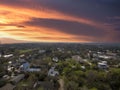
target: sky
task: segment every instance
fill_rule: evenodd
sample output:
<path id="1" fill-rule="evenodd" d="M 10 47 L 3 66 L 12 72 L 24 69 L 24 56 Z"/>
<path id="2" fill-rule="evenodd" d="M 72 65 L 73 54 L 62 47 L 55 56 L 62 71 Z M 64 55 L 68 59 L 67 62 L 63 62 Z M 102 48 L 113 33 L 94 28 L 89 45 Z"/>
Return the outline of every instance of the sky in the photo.
<path id="1" fill-rule="evenodd" d="M 120 0 L 0 0 L 0 39 L 2 43 L 12 43 L 33 42 L 78 42 L 82 43 L 89 42 L 100 42 L 113 43 L 120 42 Z"/>

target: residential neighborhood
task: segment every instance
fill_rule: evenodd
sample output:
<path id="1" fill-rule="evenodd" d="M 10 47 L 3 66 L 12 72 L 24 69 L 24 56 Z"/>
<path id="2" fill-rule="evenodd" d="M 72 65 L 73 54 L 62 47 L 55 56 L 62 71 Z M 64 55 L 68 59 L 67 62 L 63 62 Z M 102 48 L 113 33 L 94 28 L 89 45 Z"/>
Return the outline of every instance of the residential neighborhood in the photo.
<path id="1" fill-rule="evenodd" d="M 11 44 L 1 45 L 0 48 L 0 90 L 120 90 L 115 88 L 120 88 L 120 57 L 120 47 L 119 45 L 106 47 L 106 45 L 101 45 L 101 47 L 99 47 L 100 45 L 95 44 L 97 45 L 75 44 L 63 44 L 65 43 L 58 44 L 54 44 L 50 43 L 46 44 L 42 43 L 43 44 L 34 44 L 30 43 L 32 44 Z M 110 81 L 114 81 L 114 84 L 110 84 L 113 83 Z M 98 85 L 101 84 L 101 86 Z"/>

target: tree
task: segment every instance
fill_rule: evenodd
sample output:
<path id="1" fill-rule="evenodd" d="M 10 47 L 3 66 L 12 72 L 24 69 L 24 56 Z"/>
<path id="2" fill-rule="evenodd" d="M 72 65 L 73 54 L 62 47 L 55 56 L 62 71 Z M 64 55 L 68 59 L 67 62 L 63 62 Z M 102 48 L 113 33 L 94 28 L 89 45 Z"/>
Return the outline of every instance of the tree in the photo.
<path id="1" fill-rule="evenodd" d="M 69 81 L 68 83 L 66 83 L 65 87 L 66 85 L 65 90 L 78 90 L 79 86 L 78 88 L 78 83 L 77 83 L 73 81 Z"/>
<path id="2" fill-rule="evenodd" d="M 6 81 L 2 79 L 1 81 L 0 79 L 0 87 L 4 86 L 6 83 Z"/>
<path id="3" fill-rule="evenodd" d="M 106 80 L 106 76 L 105 72 L 100 72 L 92 70 L 91 70 L 87 72 L 86 75 L 86 80 L 87 80 L 86 84 L 89 88 L 93 88 L 94 87 L 98 89 L 99 90 L 111 90 L 109 85 Z"/>
<path id="4" fill-rule="evenodd" d="M 107 79 L 109 84 L 112 89 L 113 90 L 120 90 L 120 69 L 112 69 L 107 75 Z"/>

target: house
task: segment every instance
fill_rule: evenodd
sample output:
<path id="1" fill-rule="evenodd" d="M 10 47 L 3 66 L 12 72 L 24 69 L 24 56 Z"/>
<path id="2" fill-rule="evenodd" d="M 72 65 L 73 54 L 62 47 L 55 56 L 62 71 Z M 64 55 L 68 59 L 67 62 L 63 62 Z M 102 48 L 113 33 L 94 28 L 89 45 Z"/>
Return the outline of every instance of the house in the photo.
<path id="1" fill-rule="evenodd" d="M 59 75 L 59 72 L 57 71 L 55 71 L 55 67 L 51 67 L 51 68 L 48 72 L 48 76 L 55 76 Z"/>
<path id="2" fill-rule="evenodd" d="M 83 60 L 79 55 L 75 55 L 71 57 L 73 58 L 72 59 L 78 62 L 83 62 Z"/>
<path id="3" fill-rule="evenodd" d="M 18 57 L 22 58 L 26 55 L 23 54 Z"/>
<path id="4" fill-rule="evenodd" d="M 15 68 L 12 66 L 8 66 L 7 69 L 8 72 L 13 72 L 11 71 Z"/>
<path id="5" fill-rule="evenodd" d="M 81 66 L 81 67 L 84 71 L 86 68 L 85 66 Z"/>
<path id="6" fill-rule="evenodd" d="M 3 79 L 7 80 L 11 78 L 9 77 L 11 76 L 5 75 L 4 74 Z"/>
<path id="7" fill-rule="evenodd" d="M 58 62 L 58 58 L 56 57 L 55 56 L 52 60 L 55 62 Z"/>
<path id="8" fill-rule="evenodd" d="M 101 69 L 107 69 L 108 68 L 107 61 L 100 61 L 102 62 L 98 62 L 98 68 Z"/>
<path id="9" fill-rule="evenodd" d="M 25 63 L 27 61 L 25 59 L 21 58 L 20 58 L 16 61 L 20 63 Z"/>
<path id="10" fill-rule="evenodd" d="M 105 55 L 98 55 L 98 58 L 103 59 L 111 59 L 111 56 Z"/>
<path id="11" fill-rule="evenodd" d="M 23 79 L 24 79 L 25 75 L 24 74 L 20 74 L 17 76 L 13 77 L 10 81 L 13 85 L 17 84 L 17 83 Z"/>
<path id="12" fill-rule="evenodd" d="M 42 70 L 39 68 L 30 68 L 26 71 L 31 72 L 40 72 Z"/>
<path id="13" fill-rule="evenodd" d="M 39 50 L 38 54 L 39 52 L 41 54 L 47 52 L 44 50 Z"/>
<path id="14" fill-rule="evenodd" d="M 8 64 L 12 64 L 12 61 L 9 61 Z"/>
<path id="15" fill-rule="evenodd" d="M 7 58 L 12 57 L 14 55 L 12 54 L 7 54 L 9 55 L 5 55 L 2 57 Z"/>
<path id="16" fill-rule="evenodd" d="M 21 72 L 22 71 L 26 71 L 30 68 L 30 64 L 27 62 L 23 62 L 20 67 Z"/>

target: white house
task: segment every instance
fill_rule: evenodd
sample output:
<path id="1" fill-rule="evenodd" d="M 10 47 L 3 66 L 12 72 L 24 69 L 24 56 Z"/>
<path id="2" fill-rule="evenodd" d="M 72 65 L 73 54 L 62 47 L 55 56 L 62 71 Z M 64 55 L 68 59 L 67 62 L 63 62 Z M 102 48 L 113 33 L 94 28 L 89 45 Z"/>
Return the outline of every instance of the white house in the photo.
<path id="1" fill-rule="evenodd" d="M 59 72 L 54 70 L 55 68 L 56 67 L 51 67 L 51 68 L 48 72 L 48 76 L 55 76 L 59 75 Z"/>
<path id="2" fill-rule="evenodd" d="M 7 54 L 9 55 L 5 55 L 2 57 L 7 58 L 12 57 L 14 55 L 12 54 Z"/>
<path id="3" fill-rule="evenodd" d="M 52 60 L 55 62 L 58 62 L 58 58 L 56 57 L 55 56 Z"/>
<path id="4" fill-rule="evenodd" d="M 111 56 L 103 55 L 98 55 L 98 58 L 107 59 L 111 59 Z"/>
<path id="5" fill-rule="evenodd" d="M 100 61 L 102 62 L 98 62 L 98 68 L 101 69 L 107 69 L 108 68 L 107 61 Z"/>

